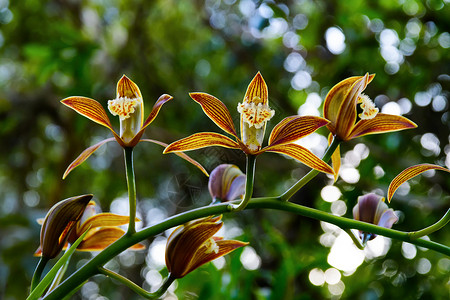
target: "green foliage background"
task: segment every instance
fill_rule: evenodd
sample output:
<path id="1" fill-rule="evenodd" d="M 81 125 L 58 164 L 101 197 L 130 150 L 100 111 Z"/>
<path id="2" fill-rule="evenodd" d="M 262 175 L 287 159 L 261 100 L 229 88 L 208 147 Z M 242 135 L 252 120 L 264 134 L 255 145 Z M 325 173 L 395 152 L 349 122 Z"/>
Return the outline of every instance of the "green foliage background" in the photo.
<path id="1" fill-rule="evenodd" d="M 104 211 L 110 210 L 112 201 L 127 195 L 121 147 L 110 142 L 63 181 L 61 177 L 66 167 L 84 149 L 111 133 L 61 105 L 59 100 L 72 95 L 89 96 L 103 103 L 115 97 L 115 83 L 124 73 L 140 86 L 147 113 L 160 94 L 173 94 L 174 100 L 165 105 L 145 135 L 168 143 L 199 131 L 219 131 L 187 93 L 202 90 L 216 96 L 228 106 L 238 124 L 236 105 L 242 99 L 247 85 L 257 71 L 261 71 L 268 85 L 271 105 L 277 113 L 268 126 L 268 131 L 282 118 L 296 113 L 313 92 L 323 99 L 333 85 L 349 76 L 377 73 L 366 92 L 382 110 L 384 105 L 398 103 L 402 109 L 411 105 L 404 115 L 418 124 L 418 129 L 396 133 L 366 137 L 344 145 L 341 154 L 349 160 L 357 144 L 364 143 L 371 152 L 359 164 L 359 181 L 355 184 L 339 179 L 335 185 L 340 189 L 348 218 L 359 194 L 376 190 L 385 194 L 389 183 L 401 170 L 411 165 L 428 162 L 450 167 L 449 103 L 450 59 L 450 3 L 438 0 L 328 1 L 322 0 L 282 1 L 218 0 L 198 1 L 93 0 L 1 1 L 0 6 L 0 299 L 25 299 L 37 258 L 32 256 L 39 243 L 39 226 L 35 221 L 60 199 L 91 192 Z M 411 258 L 400 241 L 393 241 L 387 254 L 366 261 L 352 274 L 342 274 L 338 289 L 327 283 L 315 287 L 308 278 L 314 267 L 325 271 L 331 267 L 326 259 L 331 249 L 320 243 L 319 237 L 325 233 L 318 221 L 273 211 L 246 211 L 224 218 L 240 230 L 237 238 L 249 242 L 262 261 L 258 270 L 243 269 L 238 251 L 228 256 L 221 271 L 210 263 L 177 282 L 175 293 L 178 299 L 388 299 L 443 299 L 449 296 L 450 259 L 439 254 L 419 248 Z M 208 204 L 207 178 L 196 169 L 174 155 L 161 155 L 162 147 L 141 143 L 135 150 L 139 211 L 144 227 L 180 211 Z M 443 172 L 419 177 L 410 182 L 410 190 L 396 195 L 390 205 L 402 215 L 395 228 L 408 231 L 423 228 L 438 220 L 450 206 L 450 177 Z M 309 169 L 291 160 L 272 153 L 258 157 L 255 196 L 279 195 Z M 164 275 L 165 270 L 146 253 L 126 253 L 113 260 L 111 267 L 149 289 L 151 284 L 145 281 L 155 268 Z M 94 277 L 73 299 L 139 299 L 130 290 L 102 277 Z M 234 163 L 244 169 L 244 158 L 238 151 L 210 148 L 190 153 L 210 171 L 219 163 Z M 291 199 L 295 202 L 329 211 L 332 205 L 321 198 L 321 188 L 333 181 L 321 174 Z M 325 35 L 331 26 L 345 35 L 345 48 L 342 53 L 332 53 Z M 429 238 L 448 245 L 450 238 L 448 226 Z M 91 256 L 86 253 L 77 253 L 72 270 Z M 424 273 L 420 267 L 425 262 L 431 264 L 430 270 Z M 146 243 L 152 249 L 162 237 Z"/>

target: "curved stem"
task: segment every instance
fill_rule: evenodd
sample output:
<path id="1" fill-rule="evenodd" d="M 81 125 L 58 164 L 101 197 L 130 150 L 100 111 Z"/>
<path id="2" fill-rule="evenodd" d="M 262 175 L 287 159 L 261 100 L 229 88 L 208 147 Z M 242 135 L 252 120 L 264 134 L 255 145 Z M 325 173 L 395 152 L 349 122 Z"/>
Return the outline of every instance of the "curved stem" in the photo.
<path id="1" fill-rule="evenodd" d="M 247 205 L 252 196 L 253 192 L 254 179 L 256 160 L 257 155 L 253 155 L 247 154 L 246 161 L 246 183 L 245 194 L 243 200 L 237 205 L 231 203 L 228 205 L 228 209 L 235 212 L 243 210 Z"/>
<path id="2" fill-rule="evenodd" d="M 31 291 L 29 292 L 32 292 L 38 284 L 40 280 L 42 273 L 46 265 L 49 260 L 47 257 L 42 256 L 39 261 L 37 266 L 34 272 L 31 283 Z"/>
<path id="3" fill-rule="evenodd" d="M 192 220 L 212 215 L 221 214 L 229 212 L 228 203 L 222 203 L 220 204 L 207 206 L 191 210 L 171 217 L 159 223 L 139 231 L 132 235 L 125 235 L 96 256 L 70 276 L 48 295 L 43 299 L 61 299 L 75 287 L 76 287 L 90 277 L 98 273 L 98 268 L 102 266 L 111 259 L 122 252 L 129 247 L 147 238 L 161 233 L 168 229 L 185 223 Z M 248 204 L 246 209 L 271 209 L 285 211 L 326 222 L 334 224 L 345 230 L 350 228 L 372 233 L 407 242 L 439 252 L 450 257 L 450 246 L 448 246 L 424 239 L 411 239 L 409 233 L 382 227 L 372 224 L 333 215 L 320 210 L 288 202 L 277 201 L 278 197 L 267 197 L 263 198 L 252 199 Z"/>
<path id="4" fill-rule="evenodd" d="M 128 287 L 136 293 L 144 298 L 149 299 L 156 299 L 162 296 L 167 290 L 171 284 L 175 279 L 169 276 L 162 285 L 156 292 L 152 293 L 145 290 L 131 281 L 127 278 L 117 273 L 102 267 L 99 267 L 98 269 L 100 273 L 116 280 Z"/>
<path id="5" fill-rule="evenodd" d="M 299 190 L 307 183 L 312 179 L 319 174 L 319 170 L 312 169 L 303 177 L 296 183 L 287 190 L 286 192 L 279 196 L 280 200 L 283 201 L 287 201 Z M 328 162 L 338 146 L 339 146 L 341 140 L 336 137 L 334 137 L 332 142 L 328 148 L 327 149 L 322 159 L 324 162 Z"/>
<path id="6" fill-rule="evenodd" d="M 350 237 L 357 248 L 361 250 L 364 250 L 364 246 L 361 242 L 355 235 L 351 230 L 352 229 L 345 228 L 347 229 L 343 229 Z"/>
<path id="7" fill-rule="evenodd" d="M 129 201 L 129 217 L 130 215 L 128 230 L 126 234 L 131 235 L 136 232 L 135 228 L 136 206 L 136 189 L 134 169 L 133 162 L 133 148 L 129 147 L 125 148 L 124 147 L 125 161 L 126 175 L 128 191 Z"/>
<path id="8" fill-rule="evenodd" d="M 410 232 L 409 235 L 411 239 L 416 239 L 430 234 L 440 229 L 447 224 L 450 220 L 450 209 L 448 209 L 444 216 L 437 222 L 434 224 L 428 227 L 418 231 Z"/>

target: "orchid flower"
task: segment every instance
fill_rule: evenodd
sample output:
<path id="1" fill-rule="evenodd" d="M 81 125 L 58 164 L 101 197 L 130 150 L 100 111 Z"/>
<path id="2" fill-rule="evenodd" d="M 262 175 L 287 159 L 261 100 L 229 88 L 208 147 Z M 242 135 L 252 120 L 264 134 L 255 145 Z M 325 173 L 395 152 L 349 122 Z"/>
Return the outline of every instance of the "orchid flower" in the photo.
<path id="1" fill-rule="evenodd" d="M 221 221 L 221 216 L 216 217 L 209 217 L 191 221 L 176 228 L 169 237 L 167 241 L 165 258 L 167 268 L 169 272 L 169 278 L 175 279 L 183 277 L 202 265 L 227 254 L 239 248 L 247 245 L 249 243 L 233 240 L 225 240 L 221 237 L 217 237 L 213 235 L 224 225 Z"/>
<path id="2" fill-rule="evenodd" d="M 365 195 L 358 197 L 358 201 L 353 210 L 353 215 L 354 219 L 387 228 L 391 228 L 393 224 L 397 222 L 398 218 L 393 209 L 389 208 L 385 202 L 385 198 L 377 195 L 373 193 L 370 193 Z M 367 241 L 374 239 L 376 236 L 375 234 L 359 231 L 359 234 L 362 241 L 363 245 L 365 245 Z"/>
<path id="3" fill-rule="evenodd" d="M 124 148 L 132 148 L 137 145 L 140 141 L 152 142 L 165 147 L 167 144 L 159 141 L 148 139 L 140 140 L 146 128 L 151 124 L 158 114 L 162 105 L 174 98 L 166 94 L 161 95 L 153 107 L 145 122 L 143 117 L 144 109 L 144 104 L 141 93 L 138 86 L 124 75 L 117 83 L 117 94 L 115 99 L 108 101 L 108 108 L 111 114 L 120 118 L 120 130 L 119 134 L 114 130 L 103 106 L 97 101 L 88 97 L 74 96 L 61 100 L 62 103 L 82 115 L 97 123 L 110 129 L 114 137 L 103 140 L 96 144 L 84 150 L 69 166 L 63 175 L 63 179 L 76 167 L 82 163 L 100 147 L 106 143 L 115 140 Z M 177 155 L 187 160 L 198 167 L 207 175 L 207 173 L 201 165 L 183 153 Z"/>
<path id="4" fill-rule="evenodd" d="M 415 123 L 404 117 L 400 116 L 381 113 L 367 95 L 362 94 L 367 85 L 372 81 L 375 75 L 369 75 L 368 73 L 363 76 L 357 76 L 348 78 L 338 83 L 329 91 L 324 102 L 323 111 L 323 115 L 329 122 L 327 126 L 333 136 L 337 138 L 341 141 L 346 141 L 366 135 L 396 131 L 418 127 Z M 332 157 L 332 161 L 336 177 L 339 170 L 340 162 L 340 151 L 338 146 Z M 363 112 L 357 116 L 357 105 L 359 104 Z M 328 141 L 331 142 L 331 135 Z"/>
<path id="5" fill-rule="evenodd" d="M 125 231 L 118 226 L 128 224 L 129 218 L 128 216 L 123 216 L 111 213 L 96 213 L 96 202 L 87 200 L 89 201 L 87 205 L 81 213 L 79 219 L 73 223 L 73 230 L 69 231 L 65 239 L 60 239 L 63 245 L 60 245 L 61 249 L 65 249 L 68 247 L 68 243 L 73 244 L 84 232 L 88 231 L 82 242 L 79 245 L 76 250 L 79 251 L 101 251 L 125 234 Z M 35 256 L 39 256 L 44 255 L 45 243 L 41 242 L 41 246 L 35 251 Z M 134 250 L 141 250 L 146 247 L 140 243 L 128 248 Z M 38 223 L 42 223 L 42 219 L 38 219 Z"/>
<path id="6" fill-rule="evenodd" d="M 241 149 L 245 154 L 255 156 L 267 152 L 274 152 L 284 154 L 298 160 L 310 167 L 326 173 L 334 174 L 332 168 L 307 149 L 292 142 L 312 133 L 319 128 L 329 123 L 326 119 L 313 116 L 291 116 L 284 119 L 273 128 L 269 138 L 268 146 L 262 147 L 266 123 L 274 115 L 274 111 L 268 107 L 268 89 L 262 75 L 258 72 L 249 85 L 243 100 L 237 107 L 241 115 L 241 138 L 238 137 L 232 118 L 228 109 L 220 100 L 213 96 L 205 93 L 189 93 L 192 99 L 200 104 L 206 115 L 219 127 L 235 139 L 235 141 L 224 135 L 212 132 L 205 132 L 197 133 L 172 143 L 165 149 L 164 153 L 187 151 L 212 146 L 218 146 L 235 149 Z"/>

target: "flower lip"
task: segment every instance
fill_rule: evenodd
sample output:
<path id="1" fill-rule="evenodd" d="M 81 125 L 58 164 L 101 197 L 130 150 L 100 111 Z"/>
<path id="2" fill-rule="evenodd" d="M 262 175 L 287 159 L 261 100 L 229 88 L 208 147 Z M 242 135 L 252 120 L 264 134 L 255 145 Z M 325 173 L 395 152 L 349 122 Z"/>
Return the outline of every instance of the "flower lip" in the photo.
<path id="1" fill-rule="evenodd" d="M 142 98 L 132 98 L 132 99 L 125 97 L 120 97 L 112 100 L 108 100 L 108 108 L 110 112 L 113 116 L 119 116 L 120 120 L 122 121 L 130 117 L 135 111 L 137 106 L 142 104 Z"/>

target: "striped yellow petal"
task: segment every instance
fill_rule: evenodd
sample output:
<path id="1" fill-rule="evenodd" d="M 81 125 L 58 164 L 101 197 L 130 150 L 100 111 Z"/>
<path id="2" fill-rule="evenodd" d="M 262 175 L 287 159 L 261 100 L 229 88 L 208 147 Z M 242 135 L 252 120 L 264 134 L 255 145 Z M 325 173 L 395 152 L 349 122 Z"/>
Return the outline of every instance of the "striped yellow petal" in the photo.
<path id="1" fill-rule="evenodd" d="M 208 117 L 218 126 L 223 130 L 237 138 L 236 130 L 232 119 L 228 109 L 219 99 L 213 96 L 206 93 L 190 93 L 191 98 L 195 101 L 200 104 L 203 110 Z"/>
<path id="2" fill-rule="evenodd" d="M 247 89 L 246 93 L 244 97 L 244 101 L 254 101 L 255 97 L 258 99 L 258 103 L 262 103 L 264 105 L 268 104 L 268 89 L 266 84 L 260 72 L 258 72 L 252 80 L 249 85 Z"/>
<path id="3" fill-rule="evenodd" d="M 88 237 L 83 240 L 78 247 L 77 250 L 82 251 L 100 251 L 104 249 L 116 241 L 125 234 L 125 231 L 117 227 L 103 227 L 98 230 Z M 140 250 L 145 249 L 145 246 L 141 244 L 136 244 L 128 249 L 136 250 Z"/>
<path id="4" fill-rule="evenodd" d="M 93 99 L 85 97 L 73 96 L 74 97 L 69 97 L 62 100 L 60 102 L 74 110 L 80 114 L 90 119 L 95 122 L 108 128 L 116 135 L 113 129 L 109 119 L 104 109 L 100 103 Z"/>
<path id="5" fill-rule="evenodd" d="M 172 152 L 188 151 L 202 148 L 212 146 L 219 146 L 223 147 L 237 149 L 241 149 L 238 143 L 223 135 L 217 133 L 209 132 L 203 132 L 201 133 L 197 133 L 172 143 L 164 150 L 164 154 Z"/>
<path id="6" fill-rule="evenodd" d="M 323 161 L 309 150 L 299 145 L 295 144 L 288 144 L 284 145 L 279 145 L 269 146 L 261 150 L 260 153 L 265 152 L 274 152 L 284 154 L 289 156 L 299 161 L 308 166 L 321 172 L 332 174 L 334 175 L 333 169 L 329 165 Z"/>
<path id="7" fill-rule="evenodd" d="M 202 246 L 195 254 L 190 263 L 183 276 L 203 265 L 215 259 L 225 255 L 241 247 L 243 247 L 249 244 L 248 242 L 243 242 L 235 240 L 221 240 L 221 238 L 215 238 L 218 249 L 217 253 L 213 251 L 211 252 L 206 251 L 206 247 Z"/>
<path id="8" fill-rule="evenodd" d="M 108 138 L 94 145 L 89 147 L 82 152 L 69 166 L 64 173 L 62 178 L 65 179 L 70 172 L 75 168 L 81 164 L 88 158 L 99 148 L 105 143 L 113 141 L 116 138 Z"/>
<path id="9" fill-rule="evenodd" d="M 412 166 L 404 170 L 395 177 L 391 182 L 388 189 L 388 193 L 387 198 L 390 203 L 392 197 L 395 192 L 403 183 L 412 178 L 428 170 L 433 170 L 431 169 L 445 171 L 450 173 L 450 170 L 446 168 L 437 165 L 431 164 L 421 164 L 413 166 Z"/>
<path id="10" fill-rule="evenodd" d="M 348 139 L 352 139 L 366 135 L 373 134 L 398 131 L 406 129 L 416 128 L 417 126 L 415 123 L 406 118 L 401 116 L 378 113 L 374 118 L 370 119 L 360 120 L 354 127 L 349 135 Z"/>
<path id="11" fill-rule="evenodd" d="M 118 81 L 116 91 L 117 89 L 117 97 L 126 97 L 131 99 L 136 98 L 142 98 L 142 96 L 138 86 L 131 80 L 126 76 L 124 74 L 121 79 Z"/>
<path id="12" fill-rule="evenodd" d="M 118 226 L 128 224 L 129 220 L 129 216 L 124 216 L 111 213 L 99 213 L 89 218 L 84 222 L 80 228 L 77 228 L 77 234 L 81 235 L 84 232 L 89 229 L 93 229 L 98 227 L 111 226 Z M 140 221 L 137 217 L 135 221 Z"/>
<path id="13" fill-rule="evenodd" d="M 312 133 L 321 127 L 329 123 L 329 121 L 323 118 L 312 116 L 298 116 L 294 117 L 288 117 L 283 120 L 278 124 L 274 128 L 269 138 L 269 145 L 278 145 L 287 144 L 292 142 Z"/>

